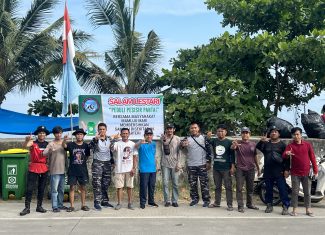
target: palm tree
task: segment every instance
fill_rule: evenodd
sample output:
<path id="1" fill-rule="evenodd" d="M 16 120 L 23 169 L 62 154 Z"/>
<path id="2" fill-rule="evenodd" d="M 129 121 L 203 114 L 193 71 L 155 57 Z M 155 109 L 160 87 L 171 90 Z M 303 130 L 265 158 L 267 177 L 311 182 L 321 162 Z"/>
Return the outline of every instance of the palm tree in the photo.
<path id="1" fill-rule="evenodd" d="M 55 41 L 51 33 L 57 29 L 59 25 L 59 20 L 46 28 L 43 27 L 47 24 L 46 19 L 58 0 L 34 0 L 29 11 L 23 18 L 19 18 L 17 14 L 19 7 L 19 0 L 0 0 L 0 104 L 2 103 L 7 93 L 11 92 L 14 88 L 18 88 L 22 92 L 30 90 L 36 84 L 43 79 L 40 73 L 44 65 L 51 57 L 51 53 L 55 47 Z"/>
<path id="2" fill-rule="evenodd" d="M 87 8 L 91 23 L 96 27 L 105 26 L 110 26 L 115 40 L 115 44 L 113 48 L 105 53 L 105 62 L 107 71 L 91 64 L 92 70 L 85 71 L 89 77 L 84 74 L 84 79 L 79 80 L 86 88 L 95 90 L 100 93 L 127 93 L 131 94 L 142 93 L 148 93 L 156 91 L 153 84 L 156 76 L 155 67 L 161 55 L 161 44 L 159 38 L 153 30 L 148 33 L 146 41 L 142 38 L 141 34 L 135 31 L 135 21 L 139 8 L 140 0 L 133 0 L 132 9 L 129 2 L 129 7 L 125 5 L 125 0 L 87 0 Z"/>
<path id="3" fill-rule="evenodd" d="M 45 82 L 45 83 L 61 77 L 62 71 L 62 40 L 60 36 L 62 31 L 63 17 L 57 20 L 49 26 L 47 20 L 51 11 L 58 2 L 58 0 L 34 0 L 30 8 L 24 17 L 19 17 L 17 14 L 19 7 L 19 0 L 0 0 L 0 106 L 5 98 L 6 94 L 17 88 L 19 91 L 24 92 L 30 91 L 33 86 L 37 86 Z M 80 48 L 83 44 L 91 39 L 91 36 L 81 31 L 74 31 L 74 36 L 76 47 Z M 76 53 L 77 60 L 76 68 L 79 73 L 85 69 L 82 65 L 86 63 L 91 64 L 88 59 L 86 52 L 78 51 Z"/>

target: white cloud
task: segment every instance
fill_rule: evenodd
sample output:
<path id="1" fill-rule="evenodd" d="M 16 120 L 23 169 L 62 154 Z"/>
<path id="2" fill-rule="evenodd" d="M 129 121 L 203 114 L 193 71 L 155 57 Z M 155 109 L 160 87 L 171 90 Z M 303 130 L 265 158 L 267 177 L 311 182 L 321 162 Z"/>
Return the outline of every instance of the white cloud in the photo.
<path id="1" fill-rule="evenodd" d="M 140 9 L 139 11 L 143 14 L 158 15 L 167 14 L 165 15 L 186 16 L 200 14 L 209 12 L 208 11 L 206 5 L 205 5 L 203 0 L 142 0 L 141 3 Z"/>

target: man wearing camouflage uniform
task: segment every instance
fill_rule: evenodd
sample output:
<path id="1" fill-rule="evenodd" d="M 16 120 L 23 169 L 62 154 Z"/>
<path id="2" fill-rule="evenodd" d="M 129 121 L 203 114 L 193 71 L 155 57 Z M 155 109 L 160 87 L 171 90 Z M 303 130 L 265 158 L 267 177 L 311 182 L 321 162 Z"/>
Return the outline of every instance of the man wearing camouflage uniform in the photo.
<path id="1" fill-rule="evenodd" d="M 92 176 L 92 181 L 94 197 L 94 208 L 97 210 L 101 210 L 101 206 L 106 207 L 114 207 L 109 202 L 109 198 L 107 192 L 111 182 L 111 169 L 114 162 L 110 150 L 110 141 L 108 136 L 106 135 L 107 127 L 105 123 L 98 123 L 98 132 L 95 137 L 90 143 L 90 146 L 93 150 Z"/>
<path id="2" fill-rule="evenodd" d="M 197 122 L 192 122 L 190 126 L 190 130 L 191 136 L 184 139 L 181 143 L 182 148 L 185 148 L 186 153 L 187 157 L 188 173 L 188 179 L 190 187 L 190 194 L 191 200 L 190 206 L 195 206 L 199 202 L 198 185 L 197 183 L 199 178 L 203 203 L 203 207 L 208 207 L 210 202 L 209 186 L 208 179 L 208 171 L 211 167 L 211 147 L 208 140 L 204 136 L 200 134 L 200 128 Z"/>

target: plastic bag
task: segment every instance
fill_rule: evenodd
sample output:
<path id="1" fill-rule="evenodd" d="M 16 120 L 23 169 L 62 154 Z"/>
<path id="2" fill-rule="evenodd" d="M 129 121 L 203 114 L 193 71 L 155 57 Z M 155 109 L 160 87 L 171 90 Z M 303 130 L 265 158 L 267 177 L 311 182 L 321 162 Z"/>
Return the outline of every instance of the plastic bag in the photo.
<path id="1" fill-rule="evenodd" d="M 272 117 L 267 120 L 267 128 L 270 128 L 272 126 L 276 126 L 280 131 L 280 137 L 283 138 L 290 138 L 292 137 L 291 132 L 291 130 L 294 126 L 289 122 L 280 118 L 276 117 Z"/>
<path id="2" fill-rule="evenodd" d="M 308 110 L 308 114 L 302 114 L 301 117 L 301 122 L 305 130 L 308 137 L 311 138 L 316 138 L 325 139 L 325 125 L 321 117 L 317 112 L 310 110 Z"/>

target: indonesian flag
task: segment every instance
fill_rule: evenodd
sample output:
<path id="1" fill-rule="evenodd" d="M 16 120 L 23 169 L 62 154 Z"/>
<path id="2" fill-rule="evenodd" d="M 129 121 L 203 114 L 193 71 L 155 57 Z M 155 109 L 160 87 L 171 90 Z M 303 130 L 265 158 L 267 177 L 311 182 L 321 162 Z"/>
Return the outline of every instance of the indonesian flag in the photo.
<path id="1" fill-rule="evenodd" d="M 62 114 L 64 115 L 68 113 L 68 107 L 73 101 L 76 98 L 81 94 L 82 90 L 77 80 L 76 75 L 76 71 L 73 60 L 75 56 L 75 50 L 72 32 L 67 6 L 65 5 L 64 15 L 64 19 L 63 36 L 62 35 L 63 43 L 63 68 L 62 91 Z"/>
<path id="2" fill-rule="evenodd" d="M 75 51 L 73 38 L 71 26 L 67 7 L 65 3 L 64 18 L 64 20 L 63 37 L 62 36 L 63 42 L 63 64 L 66 64 L 68 59 L 72 66 L 75 73 L 75 67 L 73 62 L 73 58 L 75 57 Z M 68 57 L 67 54 L 67 50 L 69 50 L 69 58 L 66 57 Z"/>

